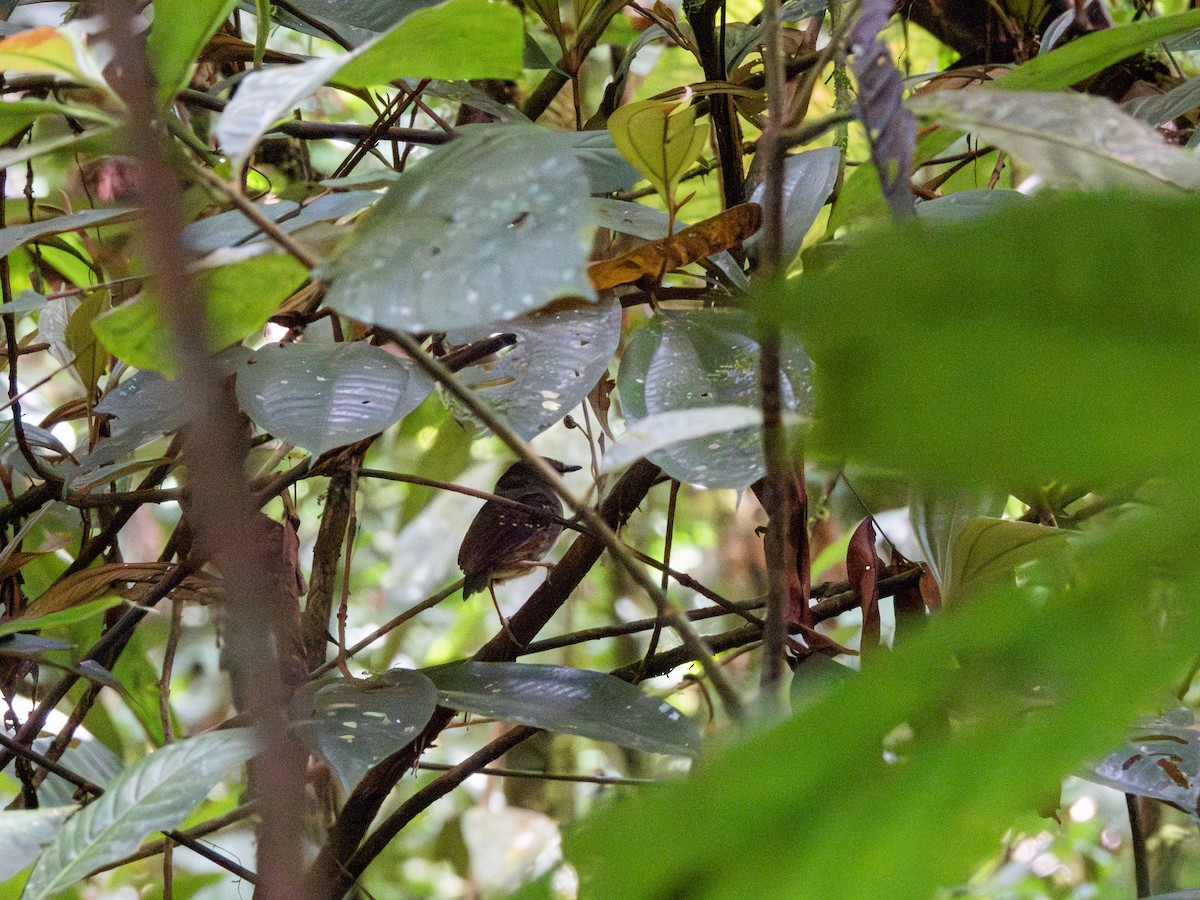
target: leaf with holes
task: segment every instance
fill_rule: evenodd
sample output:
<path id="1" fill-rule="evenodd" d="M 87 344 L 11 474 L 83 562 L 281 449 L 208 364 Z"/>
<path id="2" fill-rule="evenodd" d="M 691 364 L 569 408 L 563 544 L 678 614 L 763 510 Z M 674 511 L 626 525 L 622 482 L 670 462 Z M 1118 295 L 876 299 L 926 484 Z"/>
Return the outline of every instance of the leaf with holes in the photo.
<path id="1" fill-rule="evenodd" d="M 424 670 L 438 690 L 439 703 L 452 709 L 493 717 L 560 733 L 581 736 L 650 752 L 692 756 L 700 752 L 701 737 L 693 722 L 669 704 L 612 675 L 562 666 L 503 663 L 461 662 Z"/>
<path id="2" fill-rule="evenodd" d="M 269 434 L 316 454 L 369 437 L 390 427 L 418 406 L 432 390 L 432 383 L 413 364 L 397 358 L 383 350 L 360 342 L 344 343 L 271 344 L 245 357 L 237 372 L 237 393 L 239 404 L 256 425 Z"/>
<path id="3" fill-rule="evenodd" d="M 585 273 L 592 232 L 588 181 L 576 157 L 534 125 L 464 129 L 464 135 L 407 170 L 379 201 L 353 241 L 324 268 L 323 276 L 330 281 L 326 304 L 358 320 L 402 331 L 445 331 L 511 319 L 565 296 L 596 297 Z"/>
<path id="4" fill-rule="evenodd" d="M 535 313 L 504 323 L 502 331 L 516 335 L 517 345 L 502 352 L 495 362 L 469 367 L 458 376 L 462 382 L 476 391 L 526 439 L 530 439 L 560 421 L 585 398 L 604 374 L 620 340 L 621 308 L 618 300 L 610 298 L 595 304 L 580 300 L 563 300 Z M 448 338 L 457 344 L 486 337 L 496 328 L 451 333 Z M 471 414 L 454 401 L 450 402 L 459 420 L 475 422 Z"/>
<path id="5" fill-rule="evenodd" d="M 22 895 L 24 900 L 60 897 L 67 888 L 91 872 L 132 852 L 148 834 L 175 828 L 230 770 L 252 758 L 258 744 L 249 728 L 206 733 L 159 749 L 119 774 L 100 797 L 69 819 L 39 858 Z"/>
<path id="6" fill-rule="evenodd" d="M 427 677 L 413 670 L 394 669 L 366 682 L 328 684 L 311 693 L 302 693 L 293 703 L 297 730 L 309 749 L 328 764 L 347 793 L 351 792 L 367 771 L 414 740 L 432 716 L 437 704 L 437 690 Z"/>
<path id="7" fill-rule="evenodd" d="M 747 335 L 751 330 L 749 320 L 741 314 L 709 310 L 694 312 L 663 312 L 633 337 L 623 354 L 617 382 L 626 419 L 634 425 L 651 415 L 680 410 L 756 406 L 760 400 L 759 343 Z M 760 427 L 751 426 L 697 439 L 683 440 L 648 457 L 674 478 L 700 486 L 744 489 L 765 473 Z M 785 410 L 807 415 L 811 408 L 808 359 L 795 343 L 786 346 L 783 385 Z"/>
<path id="8" fill-rule="evenodd" d="M 1123 792 L 1156 799 L 1172 804 L 1194 818 L 1200 818 L 1200 736 L 1190 710 L 1180 708 L 1160 717 L 1150 719 L 1131 732 L 1125 745 L 1108 754 L 1085 777 Z"/>

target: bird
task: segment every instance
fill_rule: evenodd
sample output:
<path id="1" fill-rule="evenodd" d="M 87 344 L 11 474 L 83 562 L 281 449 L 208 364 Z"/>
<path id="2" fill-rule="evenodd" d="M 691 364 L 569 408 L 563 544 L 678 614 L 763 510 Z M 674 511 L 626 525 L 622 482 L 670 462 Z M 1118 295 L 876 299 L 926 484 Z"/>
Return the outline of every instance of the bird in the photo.
<path id="1" fill-rule="evenodd" d="M 539 566 L 549 566 L 541 561 L 554 545 L 564 526 L 556 519 L 562 515 L 562 507 L 554 490 L 531 463 L 523 461 L 512 465 L 501 475 L 492 492 L 497 496 L 521 503 L 523 509 L 491 499 L 484 504 L 466 531 L 456 560 L 465 577 L 462 591 L 464 600 L 487 588 L 499 613 L 494 592 L 494 584 L 527 574 Z M 582 467 L 543 457 L 544 461 L 559 473 L 578 471 Z M 508 625 L 501 614 L 502 624 Z"/>

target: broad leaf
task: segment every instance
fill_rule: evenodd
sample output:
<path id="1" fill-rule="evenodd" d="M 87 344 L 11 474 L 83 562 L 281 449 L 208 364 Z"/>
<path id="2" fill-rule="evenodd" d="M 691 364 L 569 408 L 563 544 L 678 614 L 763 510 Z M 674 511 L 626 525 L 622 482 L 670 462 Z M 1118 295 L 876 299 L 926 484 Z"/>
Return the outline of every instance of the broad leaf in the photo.
<path id="1" fill-rule="evenodd" d="M 296 698 L 293 707 L 298 718 L 295 727 L 311 751 L 330 766 L 346 793 L 351 792 L 368 770 L 413 741 L 431 718 L 437 704 L 437 689 L 423 674 L 412 670 L 394 669 L 366 682 L 330 684 Z"/>
<path id="2" fill-rule="evenodd" d="M 1152 46 L 1167 37 L 1200 28 L 1200 11 L 1192 10 L 1179 15 L 1145 19 L 1122 26 L 1098 30 L 1074 40 L 1044 55 L 1040 55 L 1016 68 L 997 82 L 996 86 L 1005 90 L 1030 91 L 1056 91 L 1063 90 L 1140 51 Z"/>
<path id="3" fill-rule="evenodd" d="M 330 283 L 326 304 L 361 321 L 406 331 L 444 331 L 510 319 L 566 296 L 595 297 L 584 270 L 590 245 L 589 185 L 577 159 L 533 125 L 466 129 L 464 135 L 409 169 L 386 193 L 348 247 L 322 270 Z"/>
<path id="4" fill-rule="evenodd" d="M 55 837 L 64 820 L 77 809 L 73 806 L 24 810 L 6 810 L 0 814 L 0 882 L 7 881 L 35 859 L 43 847 Z"/>
<path id="5" fill-rule="evenodd" d="M 5 256 L 26 242 L 62 233 L 125 221 L 132 217 L 136 210 L 126 208 L 88 210 L 22 225 L 8 227 L 0 230 L 0 257 Z"/>
<path id="6" fill-rule="evenodd" d="M 154 17 L 146 42 L 146 54 L 158 86 L 160 102 L 167 103 L 189 83 L 192 69 L 205 45 L 237 5 L 238 0 L 154 0 Z"/>
<path id="7" fill-rule="evenodd" d="M 488 0 L 448 0 L 438 6 L 414 12 L 379 40 L 360 49 L 359 53 L 341 69 L 336 78 L 338 83 L 354 87 L 368 87 L 387 83 L 400 78 L 427 78 L 451 81 L 489 78 L 514 79 L 521 76 L 524 39 L 522 18 L 518 9 L 506 3 L 495 3 Z"/>
<path id="8" fill-rule="evenodd" d="M 240 340 L 262 327 L 279 306 L 307 277 L 307 270 L 292 257 L 280 254 L 260 254 L 226 265 L 200 270 L 196 277 L 200 294 L 206 298 L 206 316 L 209 327 L 208 343 L 213 352 Z M 114 308 L 92 322 L 97 335 L 112 353 L 131 365 L 173 376 L 175 369 L 171 338 L 159 312 L 157 298 L 145 292 L 137 298 Z"/>
<path id="9" fill-rule="evenodd" d="M 781 244 L 781 263 L 785 269 L 799 251 L 805 237 L 815 222 L 822 208 L 832 192 L 838 177 L 841 152 L 837 147 L 823 147 L 788 156 L 784 163 L 782 192 L 783 232 Z M 750 196 L 752 202 L 762 205 L 765 194 L 765 184 L 759 184 Z M 746 240 L 746 247 L 752 254 L 758 246 L 760 235 L 755 234 Z"/>
<path id="10" fill-rule="evenodd" d="M 118 120 L 99 109 L 77 104 L 60 104 L 43 100 L 24 99 L 3 103 L 0 107 L 0 142 L 6 143 L 14 136 L 44 116 L 62 116 L 85 121 L 93 121 L 113 125 L 118 124 Z"/>
<path id="11" fill-rule="evenodd" d="M 958 130 L 970 132 L 979 139 L 1002 147 L 1052 182 L 1087 189 L 1127 186 L 1150 190 L 1200 190 L 1200 160 L 1184 150 L 1167 145 L 1154 130 L 1105 98 L 1073 93 L 1047 95 L 977 89 L 957 91 L 938 91 L 909 101 L 913 110 Z"/>
<path id="12" fill-rule="evenodd" d="M 1125 111 L 1152 127 L 1157 127 L 1200 106 L 1200 77 L 1193 77 L 1162 95 L 1139 97 L 1121 104 Z"/>
<path id="13" fill-rule="evenodd" d="M 967 521 L 983 516 L 999 516 L 1003 511 L 1006 498 L 983 491 L 941 491 L 925 488 L 914 491 L 910 504 L 910 514 L 914 535 L 925 557 L 925 561 L 944 594 L 950 591 L 949 575 L 953 570 L 953 550 L 955 542 Z"/>
<path id="14" fill-rule="evenodd" d="M 1123 746 L 1111 752 L 1085 776 L 1120 791 L 1161 800 L 1174 805 L 1195 818 L 1200 818 L 1200 732 L 1195 729 L 1191 710 L 1181 708 L 1166 716 L 1149 719 L 1131 733 Z"/>
<path id="15" fill-rule="evenodd" d="M 246 355 L 237 372 L 237 393 L 240 406 L 261 430 L 317 454 L 382 432 L 419 406 L 432 389 L 431 381 L 414 365 L 363 342 L 333 343 L 305 343 L 297 344 L 273 344 Z"/>
<path id="16" fill-rule="evenodd" d="M 1187 292 L 1164 290 L 1164 275 L 1177 285 L 1200 279 L 1200 259 L 1192 246 L 1200 227 L 1200 210 L 1193 200 L 1178 202 L 1119 194 L 1043 196 L 988 217 L 985 229 L 974 223 L 921 223 L 882 230 L 849 248 L 833 267 L 775 289 L 759 311 L 802 335 L 813 360 L 818 402 L 811 446 L 839 460 L 862 461 L 960 484 L 993 484 L 1007 493 L 1058 479 L 1082 485 L 1159 476 L 1195 458 L 1200 422 L 1192 412 L 1200 389 L 1200 311 Z M 1037 347 L 1037 367 L 1012 365 L 1013 348 Z M 887 297 L 888 325 L 880 328 L 880 296 Z M 1064 247 L 1078 248 L 1072 264 L 1064 269 Z M 1037 439 L 1012 440 L 1023 433 Z"/>
<path id="17" fill-rule="evenodd" d="M 437 5 L 438 0 L 296 0 L 295 5 L 304 12 L 339 26 L 350 26 L 368 31 L 384 32 L 418 10 Z"/>
<path id="18" fill-rule="evenodd" d="M 547 308 L 504 324 L 500 330 L 515 335 L 517 344 L 503 351 L 496 361 L 467 368 L 458 376 L 463 383 L 473 388 L 526 439 L 531 439 L 562 419 L 582 401 L 604 375 L 621 339 L 621 304 L 613 297 L 593 304 L 582 301 L 561 301 Z M 453 333 L 447 337 L 458 344 L 488 336 L 495 328 Z M 474 422 L 472 415 L 456 403 L 451 403 L 458 418 Z"/>
<path id="19" fill-rule="evenodd" d="M 650 415 L 630 425 L 604 458 L 603 471 L 615 471 L 626 467 L 640 459 L 677 443 L 748 428 L 762 428 L 762 411 L 754 406 L 725 406 L 670 410 Z"/>
<path id="20" fill-rule="evenodd" d="M 748 320 L 738 315 L 709 310 L 693 312 L 663 312 L 633 336 L 623 355 L 618 376 L 618 385 L 625 417 L 634 426 L 648 416 L 672 411 L 755 406 L 760 402 L 759 344 L 748 335 Z M 649 458 L 675 479 L 702 486 L 743 489 L 763 476 L 765 465 L 761 449 L 761 427 L 743 427 L 736 430 L 680 442 L 651 454 Z M 806 413 L 810 406 L 807 357 L 796 347 L 785 355 L 784 402 L 786 410 Z"/>
<path id="21" fill-rule="evenodd" d="M 106 793 L 70 818 L 39 858 L 22 896 L 23 900 L 59 897 L 67 888 L 97 868 L 126 856 L 153 832 L 174 829 L 229 771 L 254 755 L 257 744 L 248 728 L 207 733 L 161 748 L 123 772 L 107 786 Z"/>
<path id="22" fill-rule="evenodd" d="M 90 55 L 74 29 L 43 26 L 29 29 L 0 40 L 0 71 L 47 74 L 59 79 L 84 83 L 108 93 L 109 89 L 103 77 L 101 65 Z"/>
<path id="23" fill-rule="evenodd" d="M 993 518 L 981 518 L 968 521 L 958 535 L 953 548 L 952 566 L 948 578 L 957 596 L 969 591 L 977 591 L 991 580 L 1011 578 L 1018 567 L 1052 556 L 1069 537 L 1070 532 L 1033 523 Z"/>
<path id="24" fill-rule="evenodd" d="M 995 189 L 971 189 L 953 193 L 931 200 L 919 203 L 916 208 L 918 215 L 924 218 L 943 221 L 956 220 L 971 220 L 1028 201 L 1027 196 L 1015 190 Z"/>
<path id="25" fill-rule="evenodd" d="M 707 142 L 709 129 L 707 124 L 697 125 L 697 109 L 688 104 L 673 101 L 645 100 L 621 106 L 609 116 L 608 129 L 622 155 L 647 178 L 666 203 L 674 204 L 674 193 L 683 175 L 702 153 Z"/>
<path id="26" fill-rule="evenodd" d="M 438 690 L 439 703 L 449 708 L 512 721 L 551 731 L 582 736 L 650 752 L 690 756 L 699 753 L 701 737 L 693 722 L 668 703 L 648 696 L 637 687 L 608 674 L 560 666 L 507 663 L 462 662 L 424 670 Z"/>

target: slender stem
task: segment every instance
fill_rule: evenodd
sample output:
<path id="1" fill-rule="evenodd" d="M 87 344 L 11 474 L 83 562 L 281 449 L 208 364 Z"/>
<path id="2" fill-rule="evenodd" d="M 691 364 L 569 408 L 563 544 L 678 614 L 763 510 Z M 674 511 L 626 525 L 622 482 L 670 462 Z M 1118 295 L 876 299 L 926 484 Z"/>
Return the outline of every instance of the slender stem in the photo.
<path id="1" fill-rule="evenodd" d="M 1131 830 L 1131 846 L 1134 864 L 1136 889 L 1136 897 L 1141 898 L 1151 897 L 1152 888 L 1147 856 L 1146 837 L 1139 802 L 1139 797 L 1131 793 L 1124 793 Z"/>
<path id="2" fill-rule="evenodd" d="M 460 401 L 521 458 L 535 468 L 561 499 L 586 522 L 591 532 L 606 547 L 657 605 L 660 612 L 700 662 L 733 719 L 742 719 L 743 713 L 741 701 L 726 674 L 715 662 L 699 636 L 685 617 L 675 608 L 629 552 L 621 540 L 593 508 L 578 498 L 568 489 L 560 476 L 510 425 L 473 391 L 468 388 L 436 358 L 424 352 L 417 340 L 408 334 L 400 333 L 396 337 L 401 346 L 416 363 Z"/>

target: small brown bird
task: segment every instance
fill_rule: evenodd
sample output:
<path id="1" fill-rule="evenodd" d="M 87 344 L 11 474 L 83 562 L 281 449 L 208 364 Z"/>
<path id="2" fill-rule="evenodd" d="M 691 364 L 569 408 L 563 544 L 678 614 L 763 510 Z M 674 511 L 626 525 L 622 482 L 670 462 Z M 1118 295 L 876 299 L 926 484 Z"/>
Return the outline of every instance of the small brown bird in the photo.
<path id="1" fill-rule="evenodd" d="M 559 498 L 533 466 L 526 462 L 518 462 L 509 467 L 496 483 L 493 494 L 525 505 L 524 509 L 490 500 L 481 508 L 464 536 L 458 556 L 458 564 L 465 576 L 463 591 L 464 599 L 487 588 L 495 605 L 493 584 L 528 574 L 536 567 L 548 565 L 540 561 L 551 549 L 562 530 L 562 525 L 548 516 L 561 517 L 562 509 Z M 560 473 L 578 471 L 580 467 L 544 457 L 547 463 Z"/>

